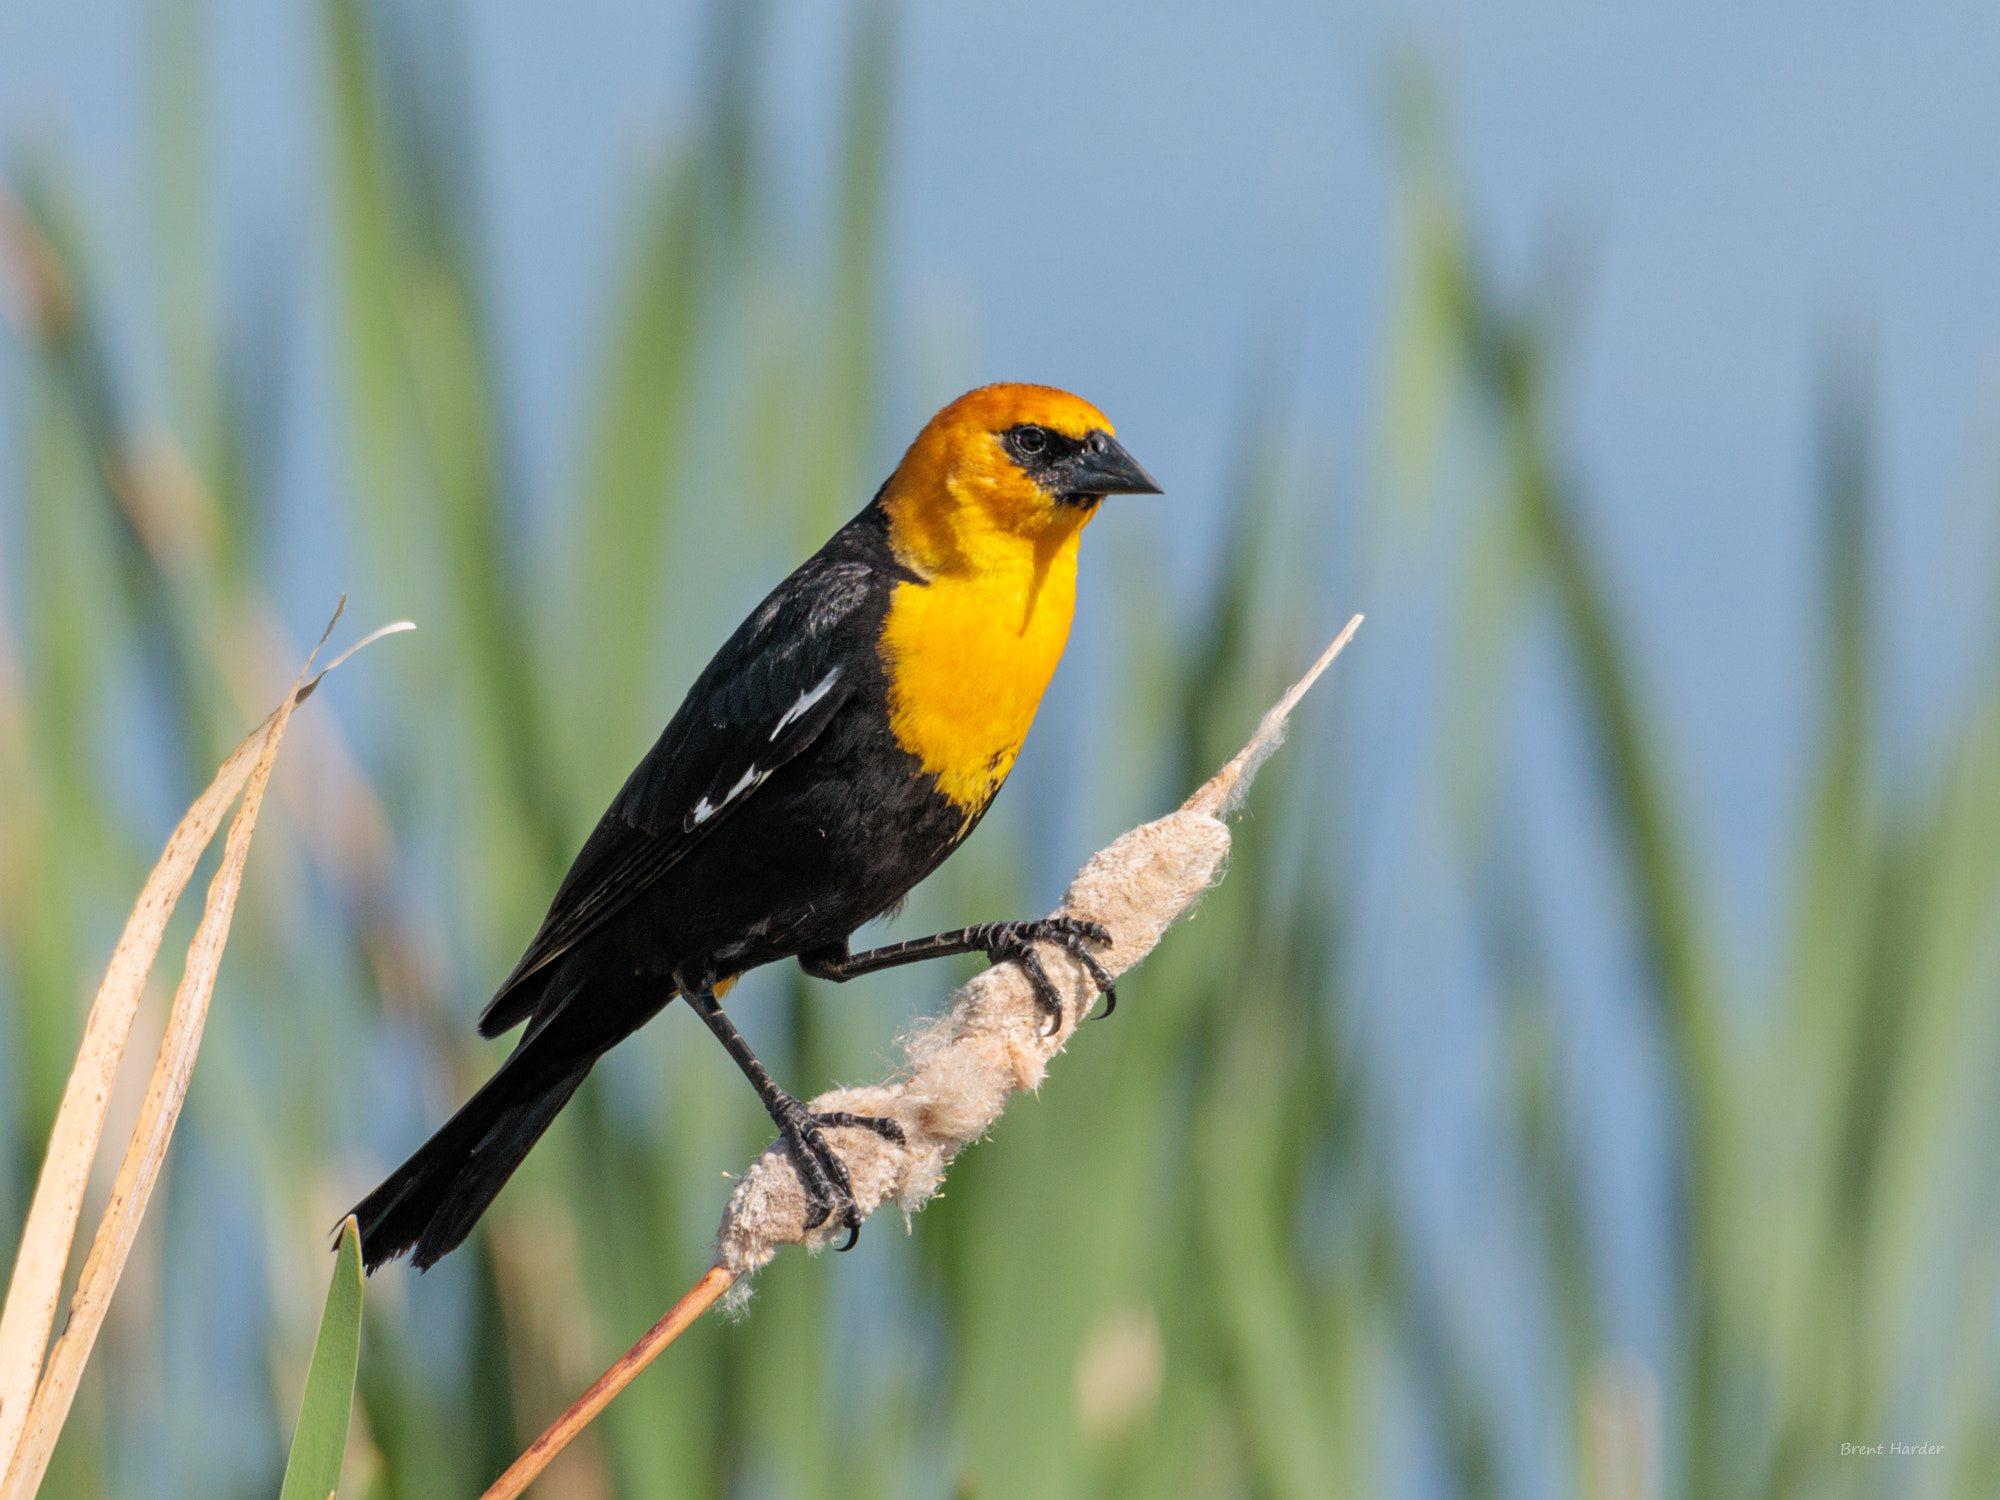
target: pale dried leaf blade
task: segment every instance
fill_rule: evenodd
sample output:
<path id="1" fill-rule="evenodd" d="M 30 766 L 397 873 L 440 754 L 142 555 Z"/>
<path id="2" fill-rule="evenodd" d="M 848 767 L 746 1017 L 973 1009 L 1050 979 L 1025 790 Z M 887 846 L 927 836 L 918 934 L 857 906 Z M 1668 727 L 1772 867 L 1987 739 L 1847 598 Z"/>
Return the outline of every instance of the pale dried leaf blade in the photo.
<path id="1" fill-rule="evenodd" d="M 17 1256 L 0 1325 L 0 1466 L 9 1461 L 18 1444 L 53 1324 L 62 1280 L 115 1077 L 126 1046 L 141 995 L 177 901 L 227 811 L 250 774 L 272 725 L 267 719 L 238 746 L 171 835 L 122 932 L 86 1022 L 77 1060 L 61 1101 Z"/>
<path id="2" fill-rule="evenodd" d="M 184 973 L 134 1132 L 72 1300 L 69 1321 L 50 1354 L 48 1366 L 29 1409 L 27 1424 L 0 1495 L 7 1500 L 27 1500 L 37 1489 L 134 1240 L 181 1107 L 240 886 L 242 871 L 272 763 L 291 714 L 296 683 L 274 720 L 226 839 L 222 860 L 210 886 L 203 917 L 190 944 Z"/>
<path id="3" fill-rule="evenodd" d="M 299 689 L 294 701 L 301 701 L 314 690 L 323 679 L 364 648 L 389 635 L 415 631 L 417 627 L 414 621 L 400 620 L 381 626 L 351 645 Z"/>
<path id="4" fill-rule="evenodd" d="M 154 1184 L 186 1089 L 256 819 L 277 750 L 318 653 L 345 608 L 345 596 L 278 710 L 237 748 L 172 837 L 136 907 L 86 1027 L 85 1044 L 61 1109 L 0 1326 L 14 1319 L 10 1362 L 0 1365 L 0 1386 L 10 1404 L 0 1412 L 6 1479 L 0 1495 L 31 1495 L 39 1483 Z M 70 1318 L 48 1359 L 48 1372 L 35 1384 L 92 1159 L 138 1001 L 176 901 L 231 800 L 247 784 L 243 805 L 232 823 L 149 1085 L 140 1118 L 72 1302 Z"/>

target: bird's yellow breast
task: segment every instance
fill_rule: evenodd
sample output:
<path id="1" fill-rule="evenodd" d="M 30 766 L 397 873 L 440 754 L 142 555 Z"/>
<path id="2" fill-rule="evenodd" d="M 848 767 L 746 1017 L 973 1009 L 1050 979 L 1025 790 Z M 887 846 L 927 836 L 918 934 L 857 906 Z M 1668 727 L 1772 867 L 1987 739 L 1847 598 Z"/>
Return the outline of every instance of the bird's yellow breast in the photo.
<path id="1" fill-rule="evenodd" d="M 1077 529 L 1040 546 L 1015 545 L 976 568 L 940 573 L 926 582 L 899 582 L 891 599 L 880 642 L 887 674 L 890 724 L 897 741 L 935 778 L 940 792 L 972 818 L 984 810 L 1013 765 L 1066 643 L 1075 601 Z"/>

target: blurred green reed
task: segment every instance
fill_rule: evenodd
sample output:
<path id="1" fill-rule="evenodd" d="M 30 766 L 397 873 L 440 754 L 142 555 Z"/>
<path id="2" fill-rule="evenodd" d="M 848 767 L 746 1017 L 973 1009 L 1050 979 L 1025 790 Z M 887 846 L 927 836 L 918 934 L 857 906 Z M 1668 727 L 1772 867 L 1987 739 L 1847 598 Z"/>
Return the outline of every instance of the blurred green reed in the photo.
<path id="1" fill-rule="evenodd" d="M 1434 103 L 1407 70 L 1396 91 L 1401 193 L 1377 461 L 1360 508 L 1301 471 L 1277 360 L 1245 380 L 1223 554 L 1205 604 L 1161 600 L 1147 538 L 1105 526 L 1118 627 L 1086 805 L 1105 833 L 1166 808 L 1229 752 L 1350 602 L 1445 613 L 1439 661 L 1394 689 L 1435 700 L 1424 787 L 1446 814 L 1445 865 L 1508 1032 L 1514 1087 L 1498 1126 L 1546 1362 L 1494 1369 L 1411 1215 L 1359 1004 L 1356 768 L 1383 727 L 1357 717 L 1345 675 L 1257 786 L 1225 884 L 1127 985 L 1116 1022 L 1087 1030 L 1044 1091 L 963 1160 L 906 1241 L 882 1222 L 848 1260 L 780 1259 L 743 1324 L 700 1324 L 541 1482 L 543 1495 L 1311 1496 L 1378 1493 L 1425 1444 L 1446 1492 L 1497 1497 L 1539 1472 L 1593 1500 L 1656 1494 L 1645 1453 L 1662 1447 L 1665 1492 L 1688 1495 L 1991 1494 L 2000 1479 L 1992 1302 L 2000 1220 L 1990 1168 L 2000 827 L 2000 676 L 1991 676 L 1931 772 L 1889 783 L 1877 748 L 1867 392 L 1861 370 L 1834 364 L 1823 397 L 1820 725 L 1791 886 L 1789 962 L 1772 986 L 1731 979 L 1672 762 L 1562 454 L 1555 395 L 1562 307 L 1490 286 L 1455 195 Z M 318 704 L 251 874 L 174 1170 L 45 1489 L 62 1497 L 274 1494 L 315 1324 L 333 1218 L 492 1064 L 469 1023 L 587 826 L 729 619 L 868 492 L 881 451 L 883 207 L 896 15 L 875 0 L 852 8 L 830 220 L 805 252 L 776 244 L 756 97 L 763 4 L 717 1 L 707 19 L 707 95 L 693 124 L 638 176 L 568 484 L 545 506 L 521 492 L 481 271 L 459 45 L 448 12 L 325 0 L 320 31 L 344 514 L 357 620 L 412 615 L 421 633 L 377 658 L 366 776 Z M 157 0 L 149 44 L 156 337 L 112 339 L 89 237 L 59 158 L 16 158 L 3 243 L 26 292 L 9 382 L 21 468 L 8 482 L 20 594 L 0 610 L 0 972 L 10 1020 L 4 1199 L 19 1220 L 95 970 L 174 802 L 237 734 L 282 648 L 266 583 L 282 334 L 267 304 L 212 289 L 201 7 Z M 421 1284 L 394 1270 L 371 1282 L 347 1494 L 468 1497 L 700 1272 L 726 1183 L 769 1129 L 711 1048 L 669 1015 L 601 1068 L 466 1249 Z M 1521 876 L 1503 769 L 1514 673 L 1537 620 L 1552 628 L 1596 783 L 1580 790 L 1615 851 L 1678 1114 L 1675 1347 L 1651 1372 L 1610 1346 L 1541 913 Z M 940 994 L 935 972 L 840 994 L 775 973 L 744 985 L 744 1021 L 801 1089 L 872 1073 L 899 1021 Z M 911 931 L 1019 909 L 1027 886 L 1019 790 L 902 919 Z M 1545 1379 L 1562 1452 L 1525 1470 L 1500 1387 Z M 1943 1459 L 1895 1471 L 1839 1459 L 1843 1438 L 1941 1441 Z M 165 787 L 128 786 L 134 753 L 161 760 Z M 421 1087 L 423 1121 L 364 1081 Z"/>

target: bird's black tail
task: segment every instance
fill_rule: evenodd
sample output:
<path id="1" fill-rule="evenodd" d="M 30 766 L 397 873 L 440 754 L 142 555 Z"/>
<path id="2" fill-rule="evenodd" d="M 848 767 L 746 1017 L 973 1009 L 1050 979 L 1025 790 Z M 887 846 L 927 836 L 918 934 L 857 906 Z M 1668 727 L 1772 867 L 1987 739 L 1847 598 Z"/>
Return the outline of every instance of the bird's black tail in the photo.
<path id="1" fill-rule="evenodd" d="M 531 1035 L 453 1117 L 352 1211 L 359 1220 L 364 1264 L 370 1270 L 410 1249 L 415 1267 L 425 1269 L 459 1245 L 585 1077 L 601 1052 L 537 1045 L 547 1039 Z"/>

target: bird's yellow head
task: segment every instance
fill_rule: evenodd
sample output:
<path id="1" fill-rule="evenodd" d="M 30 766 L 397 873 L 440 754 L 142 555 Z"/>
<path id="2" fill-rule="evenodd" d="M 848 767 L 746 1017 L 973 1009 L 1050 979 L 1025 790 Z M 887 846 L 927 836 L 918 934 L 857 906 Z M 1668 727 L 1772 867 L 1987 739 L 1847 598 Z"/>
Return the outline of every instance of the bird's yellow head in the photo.
<path id="1" fill-rule="evenodd" d="M 881 494 L 895 557 L 918 576 L 896 584 L 878 646 L 887 670 L 890 723 L 898 741 L 936 781 L 937 790 L 964 813 L 968 831 L 1008 775 L 1064 648 L 1074 608 L 1079 534 L 1105 494 L 1159 492 L 1159 487 L 1116 441 L 1109 421 L 1093 406 L 1062 391 L 1031 385 L 993 385 L 968 393 L 939 412 L 917 437 Z"/>
<path id="2" fill-rule="evenodd" d="M 997 553 L 1046 554 L 1072 541 L 1106 494 L 1160 492 L 1160 488 L 1116 440 L 1111 423 L 1090 403 L 1052 387 L 1000 383 L 972 391 L 938 411 L 912 444 L 882 493 L 897 554 L 925 575 L 980 567 Z"/>

